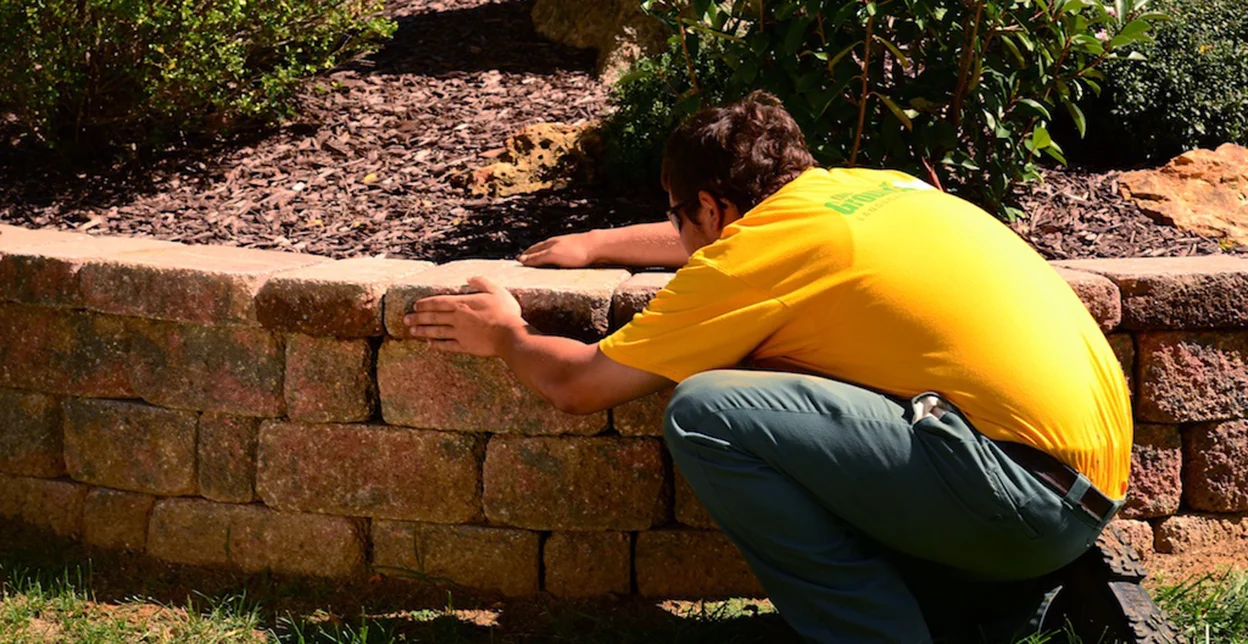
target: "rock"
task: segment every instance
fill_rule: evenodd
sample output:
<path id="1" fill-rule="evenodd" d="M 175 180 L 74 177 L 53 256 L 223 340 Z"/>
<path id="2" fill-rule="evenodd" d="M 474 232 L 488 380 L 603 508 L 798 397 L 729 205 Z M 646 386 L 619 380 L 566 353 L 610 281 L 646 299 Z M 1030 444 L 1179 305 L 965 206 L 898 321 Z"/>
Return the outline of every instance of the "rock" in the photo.
<path id="1" fill-rule="evenodd" d="M 1223 332 L 1172 332 L 1142 333 L 1137 335 L 1137 420 L 1164 423 L 1198 422 L 1229 419 L 1241 416 L 1248 403 L 1248 331 L 1227 331 Z"/>
<path id="2" fill-rule="evenodd" d="M 477 525 L 442 525 L 382 520 L 372 523 L 373 565 L 378 572 L 464 586 L 472 589 L 497 591 L 507 596 L 532 596 L 538 591 L 540 572 L 540 535 L 535 532 Z"/>
<path id="3" fill-rule="evenodd" d="M 375 361 L 374 352 L 367 340 L 325 338 L 292 333 L 287 339 L 286 350 L 285 398 L 289 417 L 296 421 L 317 423 L 340 422 L 344 423 L 365 421 L 372 417 L 375 406 L 376 388 L 373 378 Z"/>
<path id="4" fill-rule="evenodd" d="M 1177 426 L 1140 424 L 1135 427 L 1130 482 L 1126 502 L 1121 513 L 1123 519 L 1130 519 L 1165 516 L 1172 514 L 1179 509 L 1182 491 L 1180 472 L 1183 464 L 1181 441 Z"/>
<path id="5" fill-rule="evenodd" d="M 1139 205 L 1145 213 L 1157 220 L 1197 234 L 1225 239 L 1236 244 L 1248 245 L 1248 149 L 1228 142 L 1214 151 L 1199 149 L 1182 154 L 1160 169 L 1124 173 L 1119 180 L 1124 196 Z"/>
<path id="6" fill-rule="evenodd" d="M 531 14 L 536 32 L 556 42 L 579 48 L 592 48 L 598 51 L 597 67 L 599 76 L 609 83 L 614 82 L 629 65 L 642 56 L 656 54 L 662 51 L 667 35 L 667 29 L 657 20 L 643 13 L 635 0 L 600 0 L 593 2 L 578 0 L 536 0 Z"/>
<path id="7" fill-rule="evenodd" d="M 568 125 L 557 123 L 537 123 L 523 128 L 508 138 L 504 151 L 495 162 L 453 177 L 453 181 L 477 196 L 503 197 L 552 189 L 564 189 L 575 183 L 584 184 L 593 183 L 596 173 L 596 159 L 601 156 L 602 142 L 596 126 L 589 123 Z"/>
<path id="8" fill-rule="evenodd" d="M 1155 546 L 1158 553 L 1174 554 L 1188 552 L 1231 542 L 1248 543 L 1248 523 L 1243 516 L 1222 516 L 1210 514 L 1185 514 L 1168 517 L 1154 526 L 1156 537 Z"/>
<path id="9" fill-rule="evenodd" d="M 1184 496 L 1191 509 L 1218 512 L 1240 512 L 1248 510 L 1248 473 L 1244 466 L 1248 452 L 1248 420 L 1241 419 L 1222 423 L 1204 423 L 1192 426 L 1183 435 L 1184 459 Z"/>
<path id="10" fill-rule="evenodd" d="M 273 509 L 378 518 L 453 523 L 474 521 L 480 513 L 480 460 L 485 439 L 474 435 L 370 425 L 323 425 L 270 421 L 261 426 L 257 459 L 257 494 Z"/>
<path id="11" fill-rule="evenodd" d="M 194 412 L 175 411 L 129 401 L 67 399 L 63 402 L 65 462 L 70 476 L 77 481 L 123 490 L 166 496 L 191 495 L 197 493 L 196 452 L 197 416 Z"/>
<path id="12" fill-rule="evenodd" d="M 489 442 L 483 467 L 483 499 L 485 514 L 491 523 L 540 530 L 594 531 L 609 530 L 647 530 L 667 513 L 665 471 L 659 441 L 649 438 L 597 437 L 524 437 L 496 435 Z"/>
<path id="13" fill-rule="evenodd" d="M 102 548 L 141 552 L 145 549 L 148 520 L 156 497 L 149 495 L 105 488 L 93 488 L 86 494 L 83 515 L 83 540 L 89 545 Z"/>
<path id="14" fill-rule="evenodd" d="M 631 582 L 631 542 L 628 534 L 620 532 L 558 532 L 551 535 L 544 544 L 543 557 L 546 590 L 559 597 L 588 597 L 612 594 L 629 594 Z"/>
<path id="15" fill-rule="evenodd" d="M 208 412 L 204 412 L 199 418 L 197 447 L 198 461 L 197 465 L 200 494 L 210 500 L 228 503 L 247 503 L 255 499 L 255 474 L 259 419 Z"/>
<path id="16" fill-rule="evenodd" d="M 640 533 L 637 538 L 635 560 L 637 590 L 640 595 L 648 597 L 681 597 L 700 598 L 738 596 L 761 597 L 765 594 L 755 576 L 738 550 L 723 533 L 692 530 L 654 530 Z"/>

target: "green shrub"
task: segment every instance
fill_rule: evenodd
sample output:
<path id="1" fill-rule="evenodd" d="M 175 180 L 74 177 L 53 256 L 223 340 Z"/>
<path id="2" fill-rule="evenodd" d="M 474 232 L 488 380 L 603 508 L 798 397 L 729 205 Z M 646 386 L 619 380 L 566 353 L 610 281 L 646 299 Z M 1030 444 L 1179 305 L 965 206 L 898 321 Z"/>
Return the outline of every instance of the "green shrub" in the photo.
<path id="1" fill-rule="evenodd" d="M 615 109 L 605 122 L 603 134 L 607 146 L 605 164 L 606 175 L 611 181 L 626 185 L 653 183 L 659 175 L 662 149 L 668 134 L 682 121 L 704 104 L 719 104 L 726 98 L 727 80 L 731 72 L 723 61 L 714 41 L 692 43 L 695 49 L 691 56 L 699 89 L 695 93 L 683 51 L 678 41 L 673 40 L 668 51 L 657 56 L 643 59 L 617 81 L 612 91 L 611 101 Z"/>
<path id="2" fill-rule="evenodd" d="M 288 114 L 292 92 L 300 78 L 330 67 L 393 32 L 394 24 L 378 16 L 383 0 L 34 0 L 0 0 L 0 111 L 15 115 L 17 125 L 40 143 L 69 155 L 110 151 L 122 147 L 158 147 L 188 135 L 216 133 L 248 121 L 269 121 Z"/>
<path id="3" fill-rule="evenodd" d="M 1143 43 L 1137 48 L 1147 59 L 1137 65 L 1111 61 L 1106 66 L 1107 82 L 1102 97 L 1084 105 L 1095 135 L 1089 138 L 1086 155 L 1118 164 L 1165 160 L 1195 147 L 1215 147 L 1223 142 L 1248 143 L 1248 15 L 1241 0 L 1156 0 L 1154 6 L 1170 14 L 1174 20 L 1156 26 L 1155 43 Z"/>
<path id="4" fill-rule="evenodd" d="M 915 0 L 741 0 L 719 3 L 708 0 L 646 0 L 642 6 L 673 28 L 673 51 L 642 63 L 616 87 L 617 118 L 644 114 L 639 129 L 671 125 L 672 114 L 682 115 L 722 97 L 731 101 L 761 87 L 779 96 L 802 127 L 817 159 L 823 164 L 900 168 L 976 201 L 1010 218 L 1021 213 L 1004 205 L 1014 184 L 1035 178 L 1037 155 L 1047 155 L 1064 163 L 1062 150 L 1047 129 L 1057 110 L 1065 110 L 1083 127 L 1078 100 L 1100 90 L 1101 72 L 1096 68 L 1133 42 L 1147 41 L 1151 23 L 1162 16 L 1145 11 L 1146 0 L 1117 0 L 1110 8 L 1098 0 Z M 642 135 L 635 131 L 619 145 L 624 148 L 661 141 L 666 132 Z M 657 149 L 629 151 L 630 155 L 657 154 Z M 675 81 L 691 69 L 695 80 Z M 726 72 L 701 73 L 721 65 Z"/>

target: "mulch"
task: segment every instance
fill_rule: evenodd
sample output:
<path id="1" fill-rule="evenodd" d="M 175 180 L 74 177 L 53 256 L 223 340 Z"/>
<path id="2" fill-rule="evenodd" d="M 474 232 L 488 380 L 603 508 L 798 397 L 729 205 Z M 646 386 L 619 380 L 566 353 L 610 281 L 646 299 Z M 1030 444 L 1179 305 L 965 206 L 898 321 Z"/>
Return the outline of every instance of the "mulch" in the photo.
<path id="1" fill-rule="evenodd" d="M 1098 172 L 1075 169 L 1049 169 L 1042 171 L 1043 181 L 1026 187 L 1018 195 L 1022 208 L 1031 217 L 1014 222 L 1011 227 L 1048 259 L 1060 259 L 1130 257 L 1174 257 L 1215 254 L 1225 252 L 1248 255 L 1248 246 L 1222 247 L 1217 240 L 1186 232 L 1172 226 L 1156 222 L 1119 192 L 1119 171 Z"/>
<path id="2" fill-rule="evenodd" d="M 595 53 L 548 43 L 534 32 L 530 17 L 531 1 L 489 2 L 478 0 L 391 0 L 387 11 L 399 24 L 396 35 L 381 51 L 310 81 L 300 96 L 300 118 L 250 144 L 202 153 L 189 150 L 151 168 L 54 180 L 29 169 L 19 153 L 0 149 L 0 221 L 38 227 L 72 228 L 96 233 L 151 236 L 168 240 L 311 252 L 336 257 L 385 255 L 446 261 L 453 258 L 511 256 L 528 245 L 560 232 L 652 220 L 662 197 L 653 188 L 624 192 L 585 188 L 505 198 L 475 199 L 450 182 L 453 174 L 487 163 L 509 134 L 536 121 L 573 123 L 598 117 L 606 107 L 606 87 L 593 76 Z"/>
<path id="3" fill-rule="evenodd" d="M 595 53 L 546 42 L 534 32 L 529 15 L 533 0 L 391 0 L 387 11 L 400 25 L 395 37 L 380 51 L 310 80 L 300 94 L 299 120 L 244 140 L 208 149 L 186 149 L 146 165 L 57 177 L 34 166 L 18 146 L 0 144 L 0 221 L 33 227 L 50 227 L 116 235 L 141 235 L 176 241 L 310 252 L 334 257 L 385 256 L 443 261 L 467 257 L 511 257 L 531 244 L 554 234 L 661 219 L 666 200 L 654 185 L 627 190 L 585 187 L 504 198 L 473 198 L 451 180 L 457 173 L 489 163 L 509 134 L 536 121 L 573 123 L 603 115 L 608 89 L 593 76 Z M 1045 182 L 1024 190 L 1019 200 L 1034 215 L 1012 227 L 1048 258 L 1184 255 L 1221 252 L 1218 243 L 1155 223 L 1117 194 L 1114 173 L 1047 171 Z"/>

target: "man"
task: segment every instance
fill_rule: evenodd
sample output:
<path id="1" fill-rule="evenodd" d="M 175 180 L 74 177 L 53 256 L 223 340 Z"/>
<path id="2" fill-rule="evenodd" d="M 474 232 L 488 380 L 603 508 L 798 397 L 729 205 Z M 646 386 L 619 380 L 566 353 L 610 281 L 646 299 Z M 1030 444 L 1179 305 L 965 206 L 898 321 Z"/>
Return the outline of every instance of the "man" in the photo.
<path id="1" fill-rule="evenodd" d="M 674 461 L 717 523 L 740 549 L 780 612 L 801 637 L 818 642 L 927 642 L 944 613 L 928 605 L 919 570 L 944 576 L 933 598 L 954 588 L 1026 589 L 1021 619 L 1035 627 L 1057 572 L 1085 553 L 1120 506 L 1126 490 L 1132 435 L 1130 403 L 1121 368 L 1099 329 L 1070 287 L 1028 246 L 986 212 L 899 172 L 816 168 L 799 128 L 773 97 L 756 93 L 741 103 L 697 113 L 673 133 L 664 153 L 662 182 L 670 198 L 669 222 L 550 239 L 520 256 L 525 264 L 579 266 L 595 263 L 680 266 L 674 278 L 631 323 L 596 345 L 544 335 L 526 324 L 516 301 L 487 279 L 470 280 L 480 294 L 422 299 L 407 320 L 413 334 L 444 350 L 501 357 L 525 384 L 566 413 L 598 412 L 679 382 L 665 416 L 665 437 Z M 973 609 L 989 612 L 995 593 L 978 594 Z"/>

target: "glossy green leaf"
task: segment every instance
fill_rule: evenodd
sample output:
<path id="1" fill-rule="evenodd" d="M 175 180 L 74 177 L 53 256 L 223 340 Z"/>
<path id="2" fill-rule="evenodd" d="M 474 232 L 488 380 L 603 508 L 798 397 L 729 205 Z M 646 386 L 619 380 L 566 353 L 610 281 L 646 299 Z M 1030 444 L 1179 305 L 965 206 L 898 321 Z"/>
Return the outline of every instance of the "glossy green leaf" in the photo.
<path id="1" fill-rule="evenodd" d="M 1051 120 L 1051 113 L 1044 105 L 1033 99 L 1027 98 L 1019 100 L 1019 103 L 1030 108 L 1032 110 L 1047 120 Z"/>
<path id="2" fill-rule="evenodd" d="M 879 98 L 885 105 L 902 123 L 908 130 L 913 130 L 913 122 L 897 104 L 891 99 L 885 95 L 874 91 L 873 95 Z"/>

